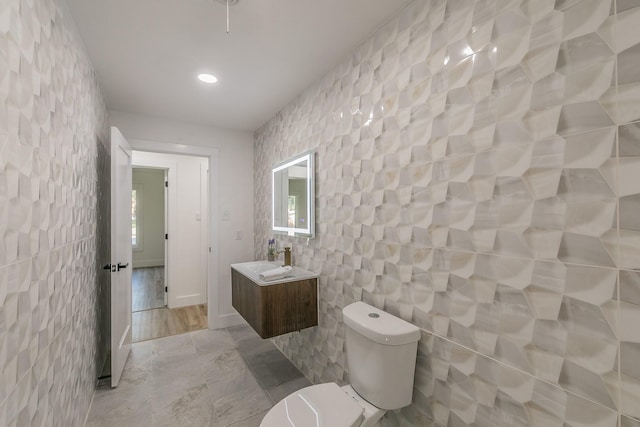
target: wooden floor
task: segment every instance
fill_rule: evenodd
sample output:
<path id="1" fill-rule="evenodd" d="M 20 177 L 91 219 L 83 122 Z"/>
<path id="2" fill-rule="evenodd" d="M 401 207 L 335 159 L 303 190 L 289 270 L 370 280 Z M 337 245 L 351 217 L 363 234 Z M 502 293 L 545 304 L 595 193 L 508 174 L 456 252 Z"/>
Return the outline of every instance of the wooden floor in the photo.
<path id="1" fill-rule="evenodd" d="M 164 307 L 164 266 L 156 267 L 134 268 L 132 272 L 132 312 Z"/>
<path id="2" fill-rule="evenodd" d="M 166 307 L 135 312 L 132 315 L 132 341 L 136 342 L 194 331 L 207 328 L 207 304 L 201 304 L 192 306 L 170 309 Z"/>
<path id="3" fill-rule="evenodd" d="M 164 305 L 164 267 L 133 268 L 132 275 L 132 341 L 136 342 L 199 330 L 207 327 L 207 308 L 206 304 L 170 309 Z"/>

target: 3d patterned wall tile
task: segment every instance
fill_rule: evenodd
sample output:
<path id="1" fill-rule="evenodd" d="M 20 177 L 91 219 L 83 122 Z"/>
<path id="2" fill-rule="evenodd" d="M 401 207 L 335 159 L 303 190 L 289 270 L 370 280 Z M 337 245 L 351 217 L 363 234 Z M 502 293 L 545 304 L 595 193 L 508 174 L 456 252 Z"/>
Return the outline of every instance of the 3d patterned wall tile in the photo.
<path id="1" fill-rule="evenodd" d="M 106 141 L 106 110 L 90 64 L 79 39 L 67 23 L 66 5 L 58 0 L 7 0 L 0 3 L 0 426 L 78 426 L 84 422 L 94 388 L 96 373 L 96 216 L 97 154 L 99 140 Z"/>
<path id="2" fill-rule="evenodd" d="M 516 1 L 417 0 L 264 126 L 255 135 L 256 256 L 261 257 L 266 240 L 270 237 L 270 166 L 309 149 L 316 149 L 317 237 L 309 241 L 277 235 L 281 243 L 293 246 L 295 263 L 320 273 L 320 326 L 274 340 L 313 382 L 348 382 L 341 308 L 355 300 L 364 300 L 418 325 L 422 330 L 413 405 L 384 417 L 383 426 L 464 425 L 550 425 L 619 426 L 639 426 L 640 375 L 634 365 L 640 353 L 634 327 L 640 319 L 640 283 L 635 270 L 640 269 L 640 163 L 640 98 L 637 86 L 640 82 L 640 4 L 626 0 Z"/>

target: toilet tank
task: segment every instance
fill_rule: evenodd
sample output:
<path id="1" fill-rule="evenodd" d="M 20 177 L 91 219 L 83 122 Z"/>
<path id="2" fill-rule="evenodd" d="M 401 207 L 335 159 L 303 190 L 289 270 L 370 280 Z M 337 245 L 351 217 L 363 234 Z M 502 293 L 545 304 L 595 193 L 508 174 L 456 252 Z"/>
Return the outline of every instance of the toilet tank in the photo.
<path id="1" fill-rule="evenodd" d="M 350 384 L 358 394 L 376 407 L 387 410 L 397 409 L 411 404 L 417 351 L 417 344 L 420 338 L 419 328 L 397 317 L 362 302 L 357 302 L 343 308 L 343 316 L 346 327 L 346 346 L 347 364 Z"/>

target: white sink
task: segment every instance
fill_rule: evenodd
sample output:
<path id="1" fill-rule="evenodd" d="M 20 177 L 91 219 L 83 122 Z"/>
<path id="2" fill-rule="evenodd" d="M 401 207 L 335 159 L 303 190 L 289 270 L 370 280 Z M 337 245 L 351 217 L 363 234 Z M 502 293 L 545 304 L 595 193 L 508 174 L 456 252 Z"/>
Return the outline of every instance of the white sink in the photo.
<path id="1" fill-rule="evenodd" d="M 254 261 L 256 262 L 251 262 L 236 264 L 242 266 L 253 273 L 257 274 L 261 274 L 269 270 L 280 267 L 283 265 L 281 262 L 273 261 L 275 262 L 263 261 Z"/>
<path id="2" fill-rule="evenodd" d="M 239 272 L 261 286 L 265 286 L 294 281 L 315 278 L 319 277 L 316 273 L 294 266 L 290 274 L 286 277 L 278 280 L 266 281 L 260 279 L 259 275 L 269 270 L 283 266 L 281 261 L 253 261 L 251 262 L 231 264 L 231 268 Z"/>

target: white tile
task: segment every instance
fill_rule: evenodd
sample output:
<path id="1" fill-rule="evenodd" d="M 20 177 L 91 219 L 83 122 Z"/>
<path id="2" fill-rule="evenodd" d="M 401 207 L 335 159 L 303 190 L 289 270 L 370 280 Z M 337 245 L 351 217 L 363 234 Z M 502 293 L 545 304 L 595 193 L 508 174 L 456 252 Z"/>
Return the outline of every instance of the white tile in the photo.
<path id="1" fill-rule="evenodd" d="M 615 46 L 616 52 L 621 52 L 639 43 L 640 43 L 640 37 L 637 30 L 638 26 L 640 23 L 640 7 L 635 7 L 627 10 L 623 11 L 616 16 L 615 27 Z"/>
<path id="2" fill-rule="evenodd" d="M 563 35 L 564 39 L 569 39 L 574 38 L 597 31 L 609 16 L 609 12 L 611 8 L 611 0 L 606 0 L 602 1 L 596 0 L 585 0 L 583 1 L 575 2 L 575 4 L 564 10 L 564 26 Z"/>

